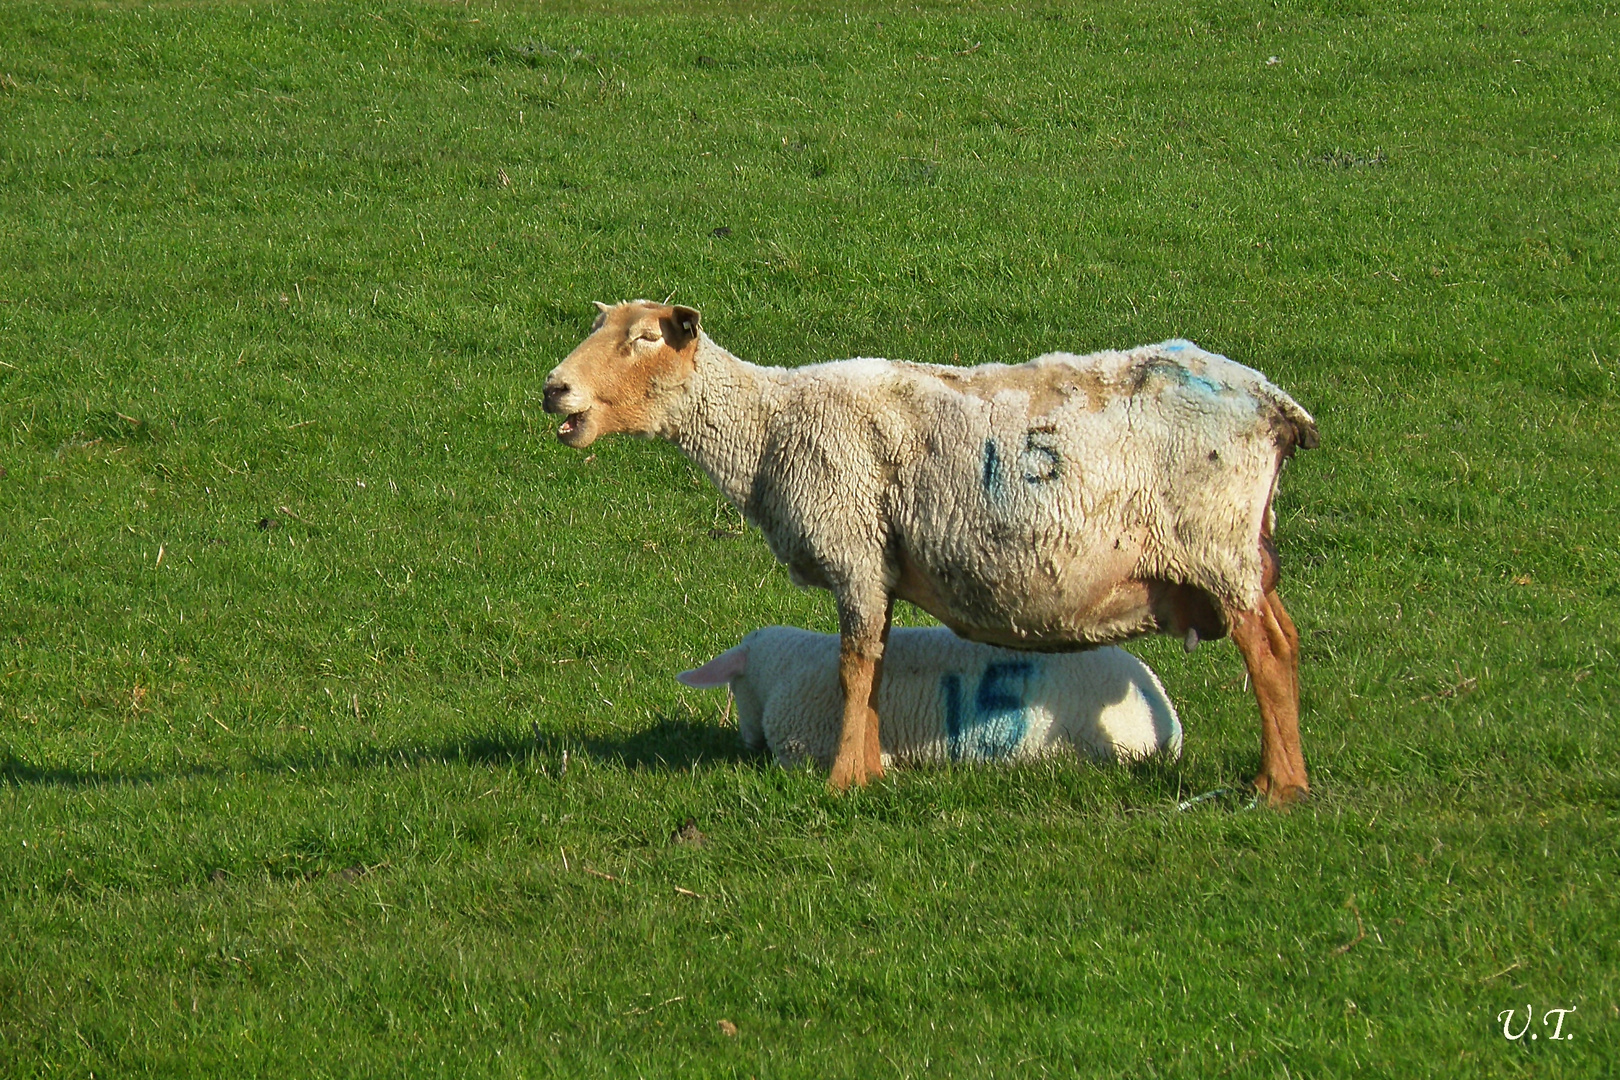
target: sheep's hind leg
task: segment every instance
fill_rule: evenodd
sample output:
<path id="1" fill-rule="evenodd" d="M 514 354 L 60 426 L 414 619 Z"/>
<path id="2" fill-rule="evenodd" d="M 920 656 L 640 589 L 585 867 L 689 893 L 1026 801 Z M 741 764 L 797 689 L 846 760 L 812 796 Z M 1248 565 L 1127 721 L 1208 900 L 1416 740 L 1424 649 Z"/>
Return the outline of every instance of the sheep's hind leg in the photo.
<path id="1" fill-rule="evenodd" d="M 881 640 L 882 648 L 874 664 L 868 700 L 868 707 L 864 739 L 866 769 L 869 779 L 881 779 L 884 775 L 877 704 L 883 674 L 884 658 L 892 624 L 893 602 L 891 597 L 886 608 Z"/>
<path id="2" fill-rule="evenodd" d="M 1252 682 L 1261 718 L 1262 767 L 1254 782 L 1257 792 L 1265 796 L 1269 805 L 1279 808 L 1304 799 L 1310 792 L 1300 741 L 1299 730 L 1299 636 L 1276 591 L 1268 591 L 1258 607 L 1231 616 L 1231 635 L 1243 655 Z"/>

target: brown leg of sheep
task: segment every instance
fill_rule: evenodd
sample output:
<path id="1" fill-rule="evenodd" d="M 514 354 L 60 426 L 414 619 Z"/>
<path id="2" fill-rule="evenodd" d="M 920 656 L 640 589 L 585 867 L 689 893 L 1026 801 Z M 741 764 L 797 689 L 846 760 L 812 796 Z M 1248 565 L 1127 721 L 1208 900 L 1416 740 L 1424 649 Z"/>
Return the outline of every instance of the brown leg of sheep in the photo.
<path id="1" fill-rule="evenodd" d="M 829 779 L 832 789 L 842 791 L 853 785 L 864 786 L 869 780 L 883 776 L 878 721 L 875 706 L 881 670 L 881 661 L 892 617 L 892 598 L 881 598 L 881 594 L 866 605 L 840 605 L 841 644 L 839 666 L 840 681 L 844 692 L 844 706 L 841 734 Z"/>
<path id="2" fill-rule="evenodd" d="M 1298 634 L 1276 591 L 1269 591 L 1257 608 L 1234 615 L 1231 620 L 1231 636 L 1243 655 L 1253 685 L 1261 717 L 1262 769 L 1253 782 L 1272 807 L 1283 807 L 1306 798 L 1310 790 L 1299 737 Z"/>
<path id="3" fill-rule="evenodd" d="M 881 757 L 881 744 L 877 701 L 883 673 L 883 665 L 892 623 L 893 602 L 891 598 L 886 609 L 882 633 L 882 651 L 875 662 L 869 692 L 864 745 L 866 770 L 869 779 L 882 779 L 884 772 Z"/>
<path id="4" fill-rule="evenodd" d="M 845 791 L 852 785 L 864 786 L 868 781 L 866 748 L 868 721 L 878 659 L 846 637 L 840 649 L 839 673 L 844 695 L 844 708 L 841 733 L 836 755 L 829 777 L 829 786 L 837 791 Z M 870 724 L 875 736 L 876 722 Z"/>

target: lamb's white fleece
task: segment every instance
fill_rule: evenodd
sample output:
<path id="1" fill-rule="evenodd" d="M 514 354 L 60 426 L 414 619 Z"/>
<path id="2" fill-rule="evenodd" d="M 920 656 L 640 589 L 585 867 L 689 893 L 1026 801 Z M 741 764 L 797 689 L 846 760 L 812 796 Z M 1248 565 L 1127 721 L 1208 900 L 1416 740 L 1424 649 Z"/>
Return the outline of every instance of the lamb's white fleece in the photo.
<path id="1" fill-rule="evenodd" d="M 1036 654 L 967 642 L 944 628 L 892 630 L 885 654 L 878 704 L 884 764 L 1021 760 L 1061 751 L 1107 761 L 1164 753 L 1179 756 L 1183 733 L 1175 710 L 1154 672 L 1135 656 L 1113 646 L 1066 654 Z M 827 768 L 835 756 L 843 712 L 843 696 L 838 677 L 839 637 L 782 626 L 754 630 L 739 645 L 677 679 L 691 687 L 714 687 L 729 683 L 736 700 L 741 738 L 752 750 L 767 747 L 784 766 L 808 760 Z"/>

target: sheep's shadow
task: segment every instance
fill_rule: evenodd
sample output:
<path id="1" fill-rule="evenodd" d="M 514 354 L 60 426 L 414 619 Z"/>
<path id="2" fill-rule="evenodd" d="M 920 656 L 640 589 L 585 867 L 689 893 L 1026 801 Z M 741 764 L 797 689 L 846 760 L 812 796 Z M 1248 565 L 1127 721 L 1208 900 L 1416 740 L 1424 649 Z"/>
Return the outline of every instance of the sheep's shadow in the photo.
<path id="1" fill-rule="evenodd" d="M 564 756 L 624 770 L 678 773 L 713 764 L 765 771 L 776 767 L 770 753 L 744 748 L 735 727 L 709 720 L 662 715 L 647 727 L 607 735 L 531 729 L 527 733 L 509 729 L 469 733 L 435 741 L 415 740 L 334 750 L 255 755 L 229 763 L 180 765 L 171 769 L 109 770 L 39 765 L 10 753 L 0 753 L 0 788 L 96 788 L 151 785 L 190 779 L 230 780 L 243 774 L 308 776 L 336 772 L 460 765 L 540 769 L 555 776 Z M 1179 798 L 1222 787 L 1244 789 L 1255 764 L 1253 754 L 1234 748 L 1206 751 L 1196 765 L 1150 761 L 1121 766 L 1148 789 Z M 903 771 L 922 774 L 961 766 L 913 765 Z M 968 771 L 988 774 L 998 771 L 990 766 L 973 766 Z"/>
<path id="2" fill-rule="evenodd" d="M 302 773 L 333 769 L 360 770 L 401 766 L 468 764 L 486 766 L 537 764 L 548 769 L 560 766 L 563 754 L 625 769 L 682 772 L 706 764 L 767 765 L 769 758 L 742 747 L 735 728 L 688 718 L 661 716 L 650 727 L 609 736 L 531 730 L 528 734 L 507 731 L 465 735 L 434 742 L 411 742 L 305 754 L 254 754 L 247 765 L 235 764 L 181 766 L 170 770 L 100 770 L 37 765 L 10 753 L 0 756 L 0 787 L 49 787 L 82 788 L 153 784 L 175 779 L 235 777 L 245 772 L 264 774 Z"/>
<path id="3" fill-rule="evenodd" d="M 540 757 L 543 761 L 560 760 L 563 751 L 622 768 L 687 771 L 701 764 L 765 763 L 769 759 L 742 746 L 735 728 L 686 718 L 661 716 L 649 727 L 612 736 L 533 732 L 527 737 L 505 734 L 456 740 L 451 753 L 431 760 L 461 760 L 487 764 L 508 764 Z"/>

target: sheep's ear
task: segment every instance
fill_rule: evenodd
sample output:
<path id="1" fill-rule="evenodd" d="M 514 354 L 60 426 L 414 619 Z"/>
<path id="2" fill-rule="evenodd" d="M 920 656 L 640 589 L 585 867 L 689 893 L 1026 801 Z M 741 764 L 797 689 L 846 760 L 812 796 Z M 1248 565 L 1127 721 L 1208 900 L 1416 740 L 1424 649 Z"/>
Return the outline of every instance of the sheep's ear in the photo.
<path id="1" fill-rule="evenodd" d="M 592 332 L 600 328 L 605 321 L 606 316 L 612 309 L 611 305 L 606 304 L 600 301 L 593 301 L 594 306 L 598 309 L 599 314 L 595 319 L 592 326 Z"/>
<path id="2" fill-rule="evenodd" d="M 738 646 L 718 656 L 699 668 L 680 673 L 675 678 L 684 685 L 695 688 L 713 688 L 725 685 L 745 672 L 747 663 L 746 647 Z"/>
<path id="3" fill-rule="evenodd" d="M 683 350 L 689 342 L 697 336 L 699 328 L 699 312 L 695 309 L 683 306 L 673 306 L 670 310 L 670 314 L 661 320 L 661 328 L 666 344 L 678 351 Z"/>

